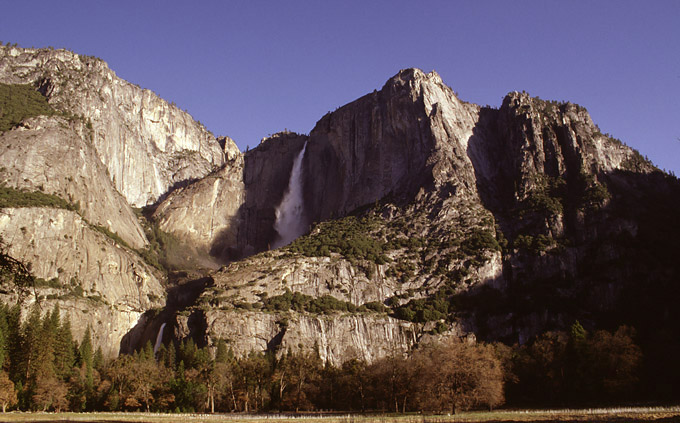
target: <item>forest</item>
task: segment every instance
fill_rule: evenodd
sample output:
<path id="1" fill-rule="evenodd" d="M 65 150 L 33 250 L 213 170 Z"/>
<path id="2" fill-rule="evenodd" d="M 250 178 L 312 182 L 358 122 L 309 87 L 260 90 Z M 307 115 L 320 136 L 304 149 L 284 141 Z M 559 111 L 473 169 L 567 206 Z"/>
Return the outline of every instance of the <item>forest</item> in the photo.
<path id="1" fill-rule="evenodd" d="M 0 404 L 3 410 L 72 411 L 249 412 L 336 410 L 360 412 L 376 411 L 399 412 L 423 411 L 451 413 L 472 409 L 490 409 L 501 406 L 547 406 L 620 404 L 631 400 L 640 386 L 642 352 L 635 342 L 635 330 L 623 326 L 613 333 L 601 330 L 589 333 L 576 321 L 567 332 L 547 332 L 525 345 L 488 344 L 469 339 L 444 339 L 419 346 L 408 354 L 394 352 L 369 364 L 358 356 L 336 366 L 322 361 L 314 348 L 283 351 L 253 351 L 245 357 L 235 357 L 227 342 L 221 340 L 213 347 L 200 347 L 191 339 L 163 345 L 154 353 L 151 343 L 132 354 L 107 359 L 100 349 L 94 349 L 89 327 L 79 343 L 74 338 L 70 321 L 60 318 L 60 309 L 45 310 L 36 302 L 23 319 L 19 305 L 0 305 Z"/>

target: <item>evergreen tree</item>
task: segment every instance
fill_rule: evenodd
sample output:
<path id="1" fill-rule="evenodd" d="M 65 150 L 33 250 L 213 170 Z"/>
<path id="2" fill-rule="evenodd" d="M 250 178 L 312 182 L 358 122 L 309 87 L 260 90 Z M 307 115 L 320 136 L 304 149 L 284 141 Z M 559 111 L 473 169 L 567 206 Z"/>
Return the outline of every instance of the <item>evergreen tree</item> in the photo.
<path id="1" fill-rule="evenodd" d="M 568 397 L 573 401 L 582 401 L 590 397 L 596 393 L 593 391 L 594 385 L 588 368 L 589 356 L 588 334 L 579 321 L 575 321 L 570 328 L 566 352 L 566 389 Z"/>
<path id="2" fill-rule="evenodd" d="M 79 348 L 79 353 L 81 369 L 84 369 L 84 390 L 86 401 L 84 405 L 85 409 L 92 409 L 92 404 L 94 397 L 94 378 L 93 365 L 94 357 L 90 326 L 88 325 Z"/>
<path id="3" fill-rule="evenodd" d="M 226 364 L 229 360 L 229 351 L 228 351 L 226 342 L 222 339 L 220 339 L 217 343 L 217 347 L 215 357 L 215 362 L 217 363 L 221 363 Z"/>
<path id="4" fill-rule="evenodd" d="M 0 304 L 0 370 L 4 367 L 6 357 L 8 356 L 9 342 L 8 338 L 9 336 L 9 329 L 7 319 L 8 311 L 8 307 L 4 304 Z"/>
<path id="5" fill-rule="evenodd" d="M 191 408 L 192 396 L 190 384 L 186 379 L 185 372 L 185 368 L 183 360 L 180 360 L 175 373 L 175 377 L 171 380 L 171 389 L 175 397 L 175 406 L 181 411 L 189 411 Z"/>
<path id="6" fill-rule="evenodd" d="M 198 349 L 193 339 L 189 338 L 180 342 L 177 360 L 184 362 L 184 365 L 187 369 L 196 367 L 196 361 Z"/>
<path id="7" fill-rule="evenodd" d="M 170 344 L 166 346 L 166 344 L 161 344 L 157 352 L 158 362 L 163 364 L 167 369 L 174 371 L 176 368 L 176 350 L 174 345 Z"/>
<path id="8" fill-rule="evenodd" d="M 104 357 L 103 352 L 101 346 L 98 346 L 93 358 L 93 368 L 98 371 L 101 371 L 104 365 Z"/>
<path id="9" fill-rule="evenodd" d="M 84 334 L 81 342 L 79 348 L 79 364 L 85 364 L 86 367 L 91 369 L 93 366 L 93 348 L 92 343 L 90 326 L 88 325 Z"/>
<path id="10" fill-rule="evenodd" d="M 38 344 L 40 341 L 42 329 L 39 305 L 35 303 L 31 310 L 27 319 L 22 327 L 21 346 L 21 350 L 17 359 L 20 360 L 20 369 L 23 374 L 21 378 L 23 382 L 28 382 L 36 372 L 37 368 L 40 365 L 37 354 L 38 350 Z"/>
<path id="11" fill-rule="evenodd" d="M 23 380 L 24 373 L 21 365 L 22 361 L 22 337 L 20 321 L 21 315 L 21 309 L 19 304 L 14 304 L 7 312 L 7 324 L 8 328 L 7 337 L 7 349 L 10 359 L 6 366 L 9 371 L 9 376 L 11 380 L 17 383 Z M 18 393 L 22 391 L 22 389 L 17 388 Z"/>
<path id="12" fill-rule="evenodd" d="M 150 340 L 145 343 L 143 350 L 143 354 L 142 357 L 146 360 L 151 361 L 155 361 L 155 355 L 153 351 L 153 346 Z"/>
<path id="13" fill-rule="evenodd" d="M 54 355 L 55 371 L 58 376 L 63 379 L 66 379 L 71 372 L 76 360 L 75 347 L 69 319 L 65 317 L 59 326 L 55 340 Z"/>

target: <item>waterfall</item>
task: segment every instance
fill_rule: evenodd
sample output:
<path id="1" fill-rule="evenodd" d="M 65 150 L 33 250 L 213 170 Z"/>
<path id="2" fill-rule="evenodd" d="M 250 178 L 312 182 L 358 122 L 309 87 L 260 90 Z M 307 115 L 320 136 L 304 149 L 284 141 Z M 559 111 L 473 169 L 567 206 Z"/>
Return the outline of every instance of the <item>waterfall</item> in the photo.
<path id="1" fill-rule="evenodd" d="M 166 325 L 166 323 L 163 323 L 160 328 L 158 333 L 157 336 L 153 351 L 155 355 L 156 354 L 161 345 L 163 336 L 163 332 L 164 328 Z"/>
<path id="2" fill-rule="evenodd" d="M 272 244 L 272 248 L 277 248 L 288 244 L 307 231 L 308 226 L 304 212 L 304 205 L 302 181 L 302 166 L 303 158 L 306 150 L 307 142 L 294 161 L 290 176 L 288 187 L 283 197 L 281 202 L 275 211 L 276 219 L 274 227 L 278 235 Z"/>

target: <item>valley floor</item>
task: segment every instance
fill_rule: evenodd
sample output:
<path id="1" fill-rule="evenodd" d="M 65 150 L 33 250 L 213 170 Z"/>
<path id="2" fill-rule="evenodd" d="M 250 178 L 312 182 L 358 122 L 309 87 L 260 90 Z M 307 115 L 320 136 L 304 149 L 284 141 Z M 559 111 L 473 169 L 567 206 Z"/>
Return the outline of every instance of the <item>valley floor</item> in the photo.
<path id="1" fill-rule="evenodd" d="M 628 422 L 680 422 L 680 407 L 628 407 L 622 408 L 566 410 L 502 410 L 486 412 L 466 412 L 455 415 L 400 415 L 396 414 L 380 415 L 330 415 L 308 414 L 301 415 L 271 414 L 248 415 L 244 414 L 179 414 L 145 413 L 42 413 L 12 412 L 0 414 L 0 422 L 82 422 L 86 423 L 105 422 L 136 422 L 149 423 L 188 422 L 250 422 L 254 423 L 275 422 L 289 422 L 294 423 L 307 422 L 332 423 L 437 423 L 460 422 L 485 422 L 489 423 L 502 422 L 506 423 L 521 422 L 547 423 L 552 422 L 591 422 L 595 423 Z"/>

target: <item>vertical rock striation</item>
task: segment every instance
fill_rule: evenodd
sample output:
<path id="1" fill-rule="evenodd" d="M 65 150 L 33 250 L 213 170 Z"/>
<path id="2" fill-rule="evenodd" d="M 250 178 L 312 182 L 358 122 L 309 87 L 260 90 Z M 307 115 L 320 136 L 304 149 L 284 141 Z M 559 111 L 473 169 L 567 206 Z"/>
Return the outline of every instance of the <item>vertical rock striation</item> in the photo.
<path id="1" fill-rule="evenodd" d="M 25 49 L 1 46 L 0 51 L 0 82 L 11 84 L 37 84 L 55 109 L 88 119 L 92 128 L 92 143 L 99 158 L 108 171 L 115 187 L 132 206 L 140 207 L 154 203 L 170 189 L 202 177 L 223 165 L 225 155 L 215 137 L 187 113 L 161 99 L 154 93 L 118 78 L 102 60 L 77 54 L 63 50 Z"/>
<path id="2" fill-rule="evenodd" d="M 0 181 L 7 186 L 28 191 L 38 191 L 58 196 L 76 206 L 88 222 L 105 228 L 121 237 L 127 244 L 134 248 L 143 248 L 147 243 L 147 239 L 134 213 L 122 195 L 117 192 L 109 179 L 105 168 L 92 148 L 84 128 L 80 122 L 68 121 L 61 117 L 46 117 L 42 116 L 25 120 L 19 128 L 0 134 L 0 142 L 4 147 L 0 153 Z"/>

